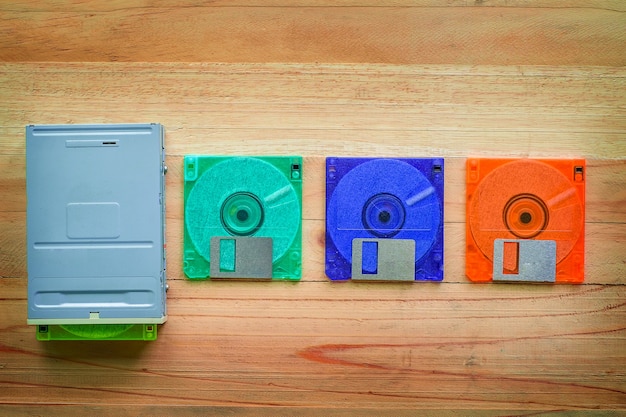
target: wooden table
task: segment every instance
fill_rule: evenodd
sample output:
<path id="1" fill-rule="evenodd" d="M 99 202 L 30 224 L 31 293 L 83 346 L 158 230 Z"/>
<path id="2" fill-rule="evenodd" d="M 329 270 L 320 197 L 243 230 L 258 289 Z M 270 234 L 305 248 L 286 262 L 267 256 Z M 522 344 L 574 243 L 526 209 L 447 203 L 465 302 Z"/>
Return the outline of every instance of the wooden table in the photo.
<path id="1" fill-rule="evenodd" d="M 278 415 L 485 415 L 555 413 L 582 410 L 626 410 L 626 2 L 618 0 L 573 1 L 531 0 L 397 0 L 382 7 L 374 0 L 266 2 L 186 1 L 174 7 L 163 1 L 60 2 L 23 0 L 0 5 L 0 406 L 1 415 Z M 166 127 L 167 156 L 168 322 L 160 328 L 157 342 L 37 342 L 33 327 L 26 326 L 25 162 L 24 125 L 50 123 L 115 123 L 158 122 Z M 583 285 L 476 285 L 464 278 L 465 232 L 464 159 L 468 156 L 581 157 L 587 158 L 586 279 Z M 189 282 L 181 270 L 183 214 L 181 159 L 188 153 L 231 155 L 301 154 L 304 158 L 304 272 L 302 282 Z M 330 283 L 324 275 L 324 157 L 329 156 L 445 156 L 445 279 L 444 283 L 386 284 Z"/>

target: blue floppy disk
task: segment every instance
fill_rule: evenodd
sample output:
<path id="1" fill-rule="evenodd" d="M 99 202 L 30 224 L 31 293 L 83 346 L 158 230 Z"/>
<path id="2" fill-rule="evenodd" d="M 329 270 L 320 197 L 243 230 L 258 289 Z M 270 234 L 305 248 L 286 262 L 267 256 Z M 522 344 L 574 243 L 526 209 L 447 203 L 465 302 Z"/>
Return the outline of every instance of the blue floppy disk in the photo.
<path id="1" fill-rule="evenodd" d="M 385 281 L 441 281 L 443 277 L 443 209 L 444 163 L 443 158 L 353 158 L 329 157 L 326 162 L 326 274 L 332 280 Z"/>

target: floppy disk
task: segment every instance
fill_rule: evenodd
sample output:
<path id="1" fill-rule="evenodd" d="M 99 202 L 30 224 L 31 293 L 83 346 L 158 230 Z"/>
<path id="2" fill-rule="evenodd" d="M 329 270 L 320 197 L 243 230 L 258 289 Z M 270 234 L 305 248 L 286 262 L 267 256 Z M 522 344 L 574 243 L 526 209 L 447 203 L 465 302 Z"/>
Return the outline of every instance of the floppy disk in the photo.
<path id="1" fill-rule="evenodd" d="M 185 218 L 183 266 L 186 276 L 191 279 L 220 278 L 229 279 L 283 279 L 296 280 L 301 278 L 302 216 L 302 158 L 296 156 L 274 157 L 226 157 L 189 155 L 184 158 L 184 186 Z"/>
<path id="2" fill-rule="evenodd" d="M 355 158 L 327 157 L 326 165 L 326 274 L 332 280 L 383 281 L 409 281 L 420 280 L 441 281 L 443 277 L 443 207 L 444 161 L 440 158 L 411 159 L 407 158 Z"/>
<path id="3" fill-rule="evenodd" d="M 585 161 L 581 159 L 474 159 L 467 159 L 466 258 L 466 273 L 470 280 L 478 282 L 497 281 L 580 283 L 584 278 L 585 171 Z"/>

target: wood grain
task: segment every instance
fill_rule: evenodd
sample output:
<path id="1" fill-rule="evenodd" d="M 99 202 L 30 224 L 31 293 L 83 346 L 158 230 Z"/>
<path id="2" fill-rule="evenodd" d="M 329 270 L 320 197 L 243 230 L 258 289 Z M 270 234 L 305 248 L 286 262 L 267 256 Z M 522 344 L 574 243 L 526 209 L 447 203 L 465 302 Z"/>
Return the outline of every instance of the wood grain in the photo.
<path id="1" fill-rule="evenodd" d="M 522 291 L 519 287 L 458 284 L 411 286 L 333 285 L 327 282 L 292 284 L 257 283 L 251 286 L 228 283 L 193 284 L 173 280 L 168 303 L 171 315 L 155 343 L 35 343 L 32 329 L 15 323 L 24 323 L 24 280 L 12 280 L 7 292 L 20 298 L 2 302 L 6 312 L 1 320 L 4 370 L 1 384 L 5 403 L 84 404 L 92 406 L 99 403 L 202 404 L 239 406 L 278 405 L 291 407 L 346 406 L 393 408 L 490 408 L 571 409 L 623 407 L 626 396 L 623 384 L 624 295 L 622 286 L 532 287 Z"/>
<path id="2" fill-rule="evenodd" d="M 0 61 L 125 61 L 174 62 L 197 61 L 226 62 L 299 62 L 500 65 L 597 65 L 622 66 L 626 64 L 626 6 L 622 0 L 580 0 L 564 2 L 557 0 L 401 0 L 382 2 L 371 0 L 317 1 L 307 0 L 293 1 L 200 1 L 196 0 L 147 2 L 142 0 L 98 2 L 94 1 L 36 1 L 20 0 L 0 4 Z"/>
<path id="3" fill-rule="evenodd" d="M 435 65 L 232 64 L 180 63 L 3 63 L 0 67 L 0 295 L 0 413 L 15 415 L 164 415 L 413 415 L 419 407 L 425 415 L 489 415 L 575 412 L 587 410 L 626 410 L 626 185 L 626 70 L 614 67 L 518 67 Z M 159 340 L 151 343 L 36 342 L 33 328 L 26 326 L 25 187 L 24 126 L 31 123 L 89 123 L 160 122 L 166 126 L 167 158 L 168 305 L 169 321 L 159 329 Z M 587 157 L 586 283 L 582 285 L 474 285 L 464 277 L 464 158 L 470 156 Z M 378 284 L 330 283 L 323 275 L 324 185 L 325 155 L 446 156 L 446 276 L 443 284 Z M 182 238 L 182 156 L 189 153 L 224 154 L 300 154 L 304 156 L 304 276 L 302 282 L 188 282 L 180 269 Z"/>

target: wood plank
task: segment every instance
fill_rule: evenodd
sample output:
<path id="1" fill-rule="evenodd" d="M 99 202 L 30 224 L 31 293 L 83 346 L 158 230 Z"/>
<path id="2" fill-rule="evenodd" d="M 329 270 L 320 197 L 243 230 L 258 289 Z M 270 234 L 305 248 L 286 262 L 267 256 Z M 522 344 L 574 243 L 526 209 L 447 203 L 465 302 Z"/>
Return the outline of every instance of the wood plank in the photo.
<path id="1" fill-rule="evenodd" d="M 306 155 L 351 154 L 357 153 L 389 155 L 407 153 L 465 157 L 470 154 L 555 157 L 622 158 L 626 155 L 626 113 L 622 104 L 626 101 L 626 71 L 622 68 L 596 68 L 580 67 L 564 70 L 549 68 L 468 67 L 434 66 L 290 65 L 120 64 L 5 64 L 0 75 L 0 93 L 4 99 L 2 132 L 8 140 L 0 143 L 0 153 L 22 153 L 23 126 L 28 123 L 161 122 L 168 130 L 168 153 L 173 156 L 188 153 L 250 153 L 250 149 L 267 149 L 266 154 L 276 147 L 286 152 Z"/>
<path id="2" fill-rule="evenodd" d="M 562 2 L 546 0 L 414 1 L 375 2 L 371 0 L 351 0 L 338 3 L 305 1 L 296 2 L 274 1 L 207 2 L 189 1 L 181 3 L 157 2 L 153 5 L 142 0 L 105 2 L 22 1 L 5 3 L 0 9 L 0 61 L 158 61 L 263 62 L 348 62 L 410 64 L 553 65 L 596 65 L 623 66 L 626 62 L 626 28 L 623 2 L 612 0 Z"/>
<path id="3" fill-rule="evenodd" d="M 612 161 L 589 161 L 586 230 L 586 283 L 626 283 L 626 265 L 623 261 L 626 250 L 626 190 L 623 186 L 626 181 L 626 160 Z M 307 157 L 304 164 L 303 227 L 303 252 L 305 260 L 302 280 L 325 280 L 324 268 L 325 202 L 324 157 Z M 0 277 L 26 277 L 25 250 L 25 211 L 24 179 L 22 175 L 20 179 L 0 178 L 0 190 L 4 190 L 6 203 L 0 211 Z M 464 282 L 465 224 L 464 158 L 446 158 L 445 235 L 446 262 L 445 267 L 445 281 Z M 168 157 L 167 198 L 167 224 L 168 264 L 170 268 L 170 279 L 181 277 L 183 215 L 182 186 L 183 181 L 181 173 L 182 157 Z M 7 172 L 14 170 L 23 175 L 23 165 L 13 163 L 15 157 L 0 157 L 0 168 Z M 607 242 L 613 242 L 611 246 L 605 248 Z"/>
<path id="4" fill-rule="evenodd" d="M 111 416 L 116 417 L 126 415 L 138 416 L 167 415 L 175 415 L 179 417 L 215 416 L 234 415 L 242 417 L 261 417 L 265 416 L 276 417 L 291 417 L 295 415 L 302 417 L 309 417 L 322 415 L 330 417 L 365 416 L 373 415 L 381 417 L 411 417 L 415 416 L 415 410 L 403 410 L 390 407 L 386 409 L 361 407 L 357 405 L 348 409 L 339 409 L 331 406 L 311 407 L 285 407 L 257 406 L 253 407 L 190 405 L 142 405 L 128 404 L 122 406 L 116 405 L 104 407 L 97 405 L 90 406 L 74 405 L 60 405 L 42 407 L 4 406 L 0 405 L 0 413 L 17 417 L 30 417 L 34 414 L 40 413 L 44 408 L 48 417 L 65 417 L 69 415 L 96 415 L 104 417 Z M 520 413 L 520 409 L 480 410 L 465 409 L 456 411 L 430 410 L 420 410 L 420 416 L 429 417 L 454 417 L 460 414 L 470 417 L 476 416 L 491 417 Z M 570 411 L 566 415 L 572 417 L 585 416 L 584 411 Z M 564 413 L 553 412 L 549 415 L 559 416 Z"/>
<path id="5" fill-rule="evenodd" d="M 622 284 L 626 283 L 626 266 L 624 262 L 624 253 L 626 253 L 626 224 L 610 224 L 592 223 L 586 225 L 586 244 L 585 283 Z M 25 278 L 27 274 L 26 269 L 25 214 L 0 213 L 0 233 L 2 233 L 0 255 L 0 278 Z M 327 281 L 324 271 L 324 221 L 303 220 L 303 281 Z M 465 225 L 460 223 L 446 223 L 445 228 L 445 262 L 444 269 L 446 282 L 467 282 L 464 271 L 465 241 Z M 184 279 L 182 272 L 182 234 L 183 222 L 181 217 L 174 215 L 168 215 L 167 225 L 168 229 L 168 243 L 168 255 L 169 280 Z M 607 247 L 607 242 L 613 243 Z"/>
<path id="6" fill-rule="evenodd" d="M 32 330 L 25 325 L 24 300 L 1 303 L 0 339 L 5 367 L 0 385 L 8 400 L 4 403 L 83 404 L 90 407 L 102 402 L 119 402 L 177 404 L 316 406 L 323 404 L 341 407 L 358 402 L 360 407 L 414 408 L 417 400 L 425 408 L 449 408 L 450 402 L 472 408 L 524 407 L 531 409 L 572 409 L 597 407 L 623 407 L 626 400 L 623 375 L 626 308 L 622 286 L 534 286 L 520 291 L 522 286 L 482 286 L 469 284 L 416 286 L 356 284 L 334 285 L 327 282 L 294 284 L 259 283 L 249 286 L 231 282 L 195 283 L 174 281 L 169 292 L 170 321 L 160 329 L 159 342 L 126 344 L 106 342 L 88 345 L 83 342 L 37 343 Z M 16 290 L 24 291 L 24 280 L 9 280 L 17 284 Z"/>
<path id="7" fill-rule="evenodd" d="M 587 161 L 586 223 L 626 223 L 626 213 L 623 208 L 626 203 L 626 191 L 622 185 L 626 182 L 626 159 L 610 160 L 591 159 Z M 0 212 L 26 212 L 25 179 L 25 157 L 12 155 L 4 156 L 0 154 L 0 167 L 6 174 L 0 178 L 0 188 L 3 198 L 3 204 L 0 208 Z M 325 157 L 312 156 L 304 158 L 304 189 L 303 218 L 307 220 L 323 220 L 325 216 Z M 449 157 L 445 159 L 445 223 L 465 223 L 465 158 Z M 169 170 L 167 180 L 168 190 L 172 190 L 167 195 L 168 210 L 174 213 L 171 218 L 182 218 L 182 187 L 183 181 L 181 169 L 183 162 L 183 156 L 167 156 L 166 160 Z M 415 156 L 440 156 L 436 154 L 422 153 Z M 406 154 L 390 154 L 389 157 L 402 157 Z M 362 152 L 356 152 L 354 156 L 368 156 Z M 4 221 L 14 221 L 15 216 Z M 238 154 L 234 151 L 224 154 Z M 22 215 L 16 219 L 25 219 Z M 206 154 L 211 155 L 210 150 Z"/>
<path id="8" fill-rule="evenodd" d="M 261 2 L 257 0 L 214 0 L 209 3 L 196 0 L 180 0 L 175 3 L 180 7 L 271 7 L 411 7 L 494 7 L 521 8 L 527 7 L 548 8 L 582 8 L 626 11 L 626 5 L 619 0 L 571 0 L 565 3 L 559 0 L 483 0 L 479 2 L 464 0 L 448 0 L 444 2 L 437 0 L 386 0 L 384 5 L 375 0 L 265 0 Z M 151 1 L 139 0 L 114 0 L 104 3 L 97 0 L 68 1 L 48 0 L 29 1 L 25 0 L 16 0 L 11 3 L 1 5 L 0 10 L 33 12 L 54 11 L 93 12 L 107 12 L 129 8 L 172 7 L 172 0 L 155 0 Z"/>

